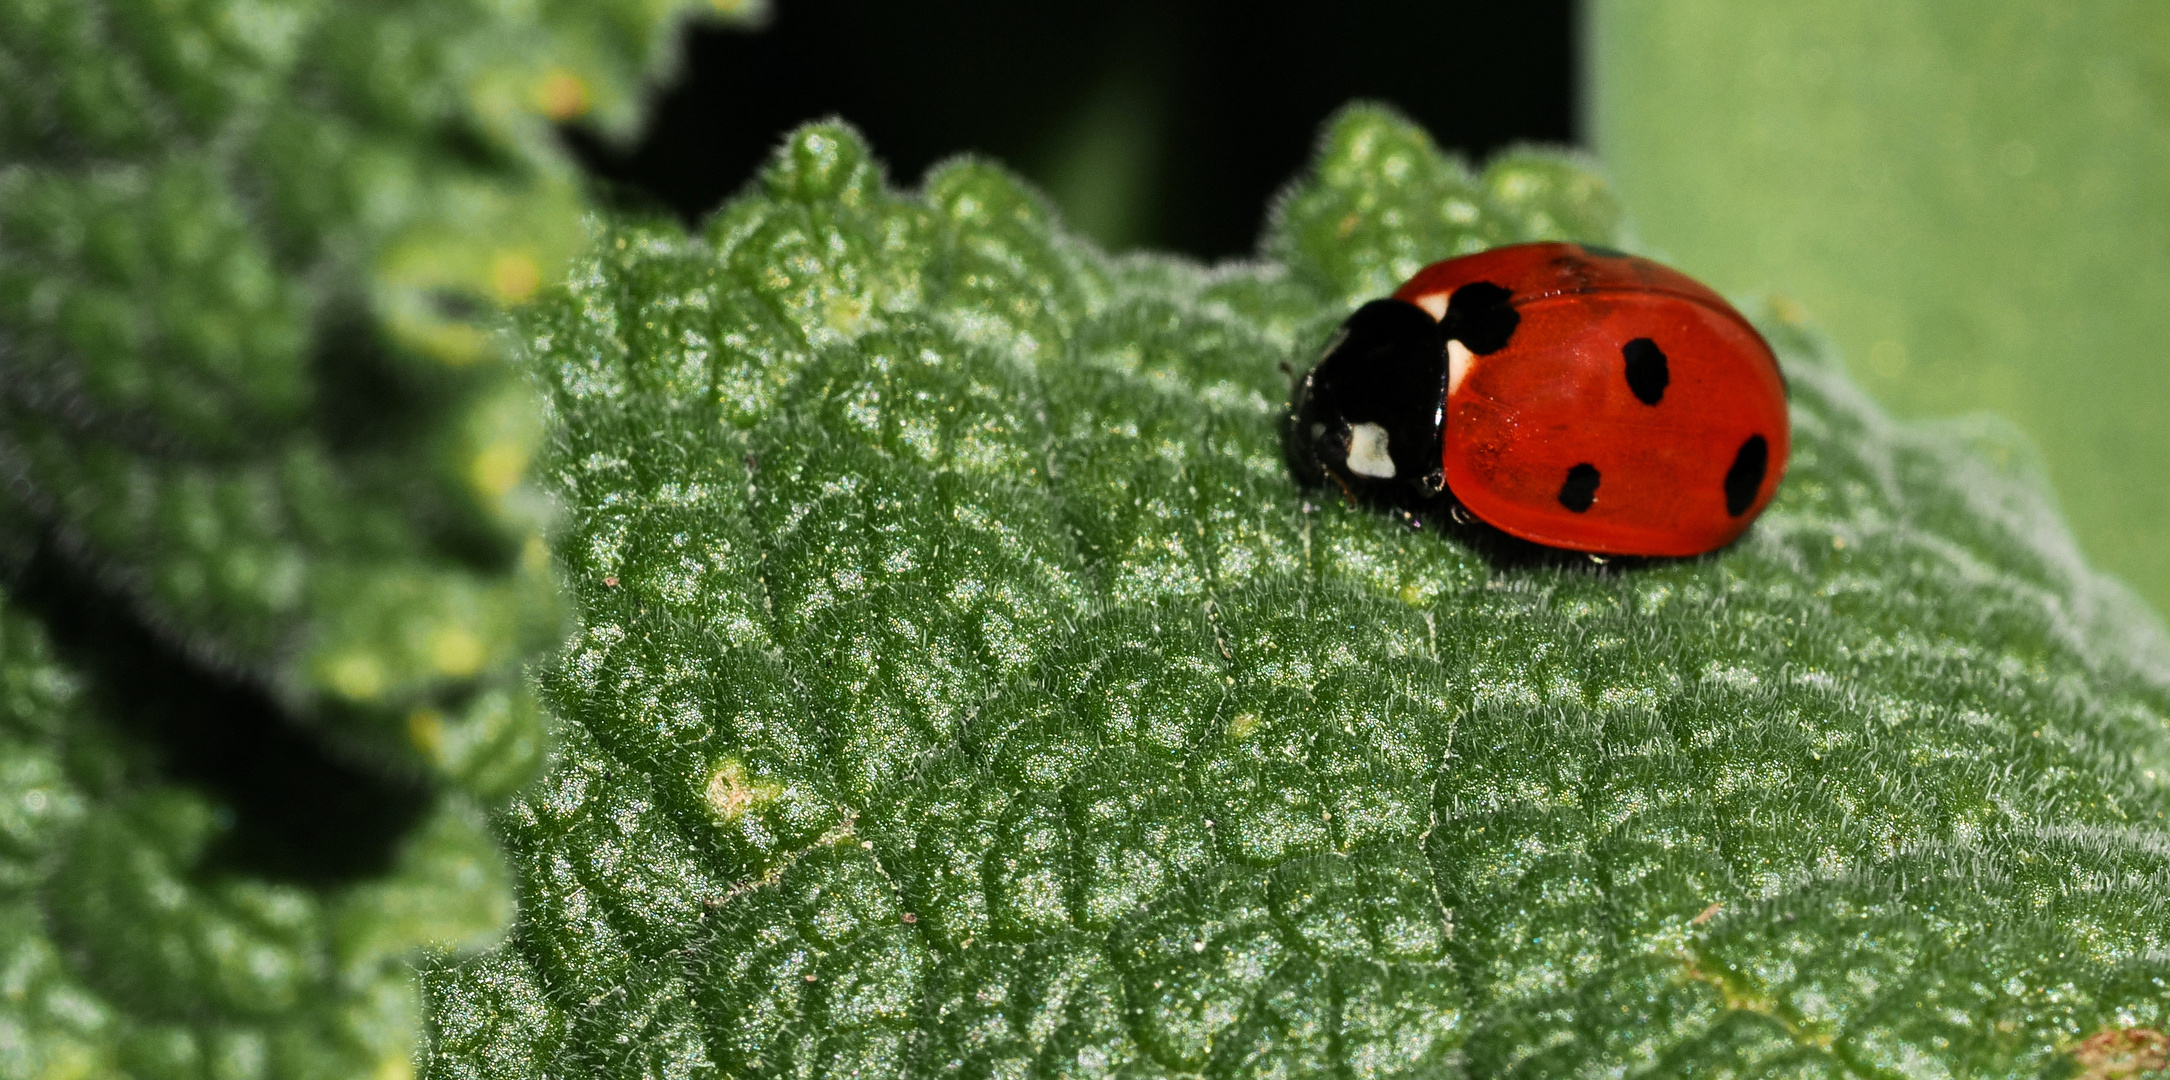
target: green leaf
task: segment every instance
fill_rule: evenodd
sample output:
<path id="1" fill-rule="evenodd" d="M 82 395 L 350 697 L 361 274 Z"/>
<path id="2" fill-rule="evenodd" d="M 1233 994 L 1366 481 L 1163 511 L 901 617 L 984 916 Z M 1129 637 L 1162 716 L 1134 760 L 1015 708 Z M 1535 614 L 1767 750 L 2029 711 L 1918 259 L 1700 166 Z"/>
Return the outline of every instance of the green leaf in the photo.
<path id="1" fill-rule="evenodd" d="M 1616 239 L 1612 200 L 1574 161 L 1524 153 L 1473 175 L 1392 114 L 1358 107 L 1329 126 L 1317 164 L 1283 201 L 1258 261 L 1207 268 L 1160 257 L 1111 258 L 1067 235 L 1040 198 L 1002 170 L 969 160 L 938 168 L 914 194 L 889 189 L 853 132 L 833 123 L 798 131 L 755 188 L 691 237 L 664 223 L 600 223 L 570 282 L 527 315 L 524 336 L 555 413 L 547 470 L 571 514 L 560 552 L 587 625 L 540 682 L 567 730 L 547 777 L 501 812 L 524 917 L 502 950 L 430 975 L 431 1076 L 1522 1076 L 2025 1076 L 2095 1060 L 2066 1053 L 2093 1031 L 2162 1026 L 2170 646 L 2142 607 L 2081 563 L 2018 443 L 1998 429 L 1896 426 L 1866 401 L 1804 327 L 1764 322 L 1791 378 L 1797 449 L 1778 501 L 1739 545 L 1699 560 L 1608 563 L 1489 555 L 1469 530 L 1422 529 L 1294 487 L 1276 435 L 1288 381 L 1348 309 L 1432 257 L 1530 236 Z"/>
<path id="2" fill-rule="evenodd" d="M 162 776 L 138 733 L 115 721 L 83 673 L 59 659 L 37 625 L 0 600 L 0 971 L 0 1075 L 12 1077 L 396 1077 L 407 1075 L 419 1009 L 409 965 L 419 947 L 472 949 L 491 940 L 510 914 L 511 894 L 503 862 L 474 807 L 455 800 L 436 803 L 395 847 L 386 871 L 361 882 L 303 885 L 238 868 L 219 851 L 236 827 L 231 806 Z"/>
<path id="3" fill-rule="evenodd" d="M 578 245 L 579 190 L 550 122 L 585 117 L 609 131 L 627 129 L 640 88 L 668 55 L 687 0 L 511 6 L 464 0 L 345 6 L 312 0 L 101 0 L 82 3 L 0 2 L 0 477 L 0 544 L 16 577 L 60 566 L 79 584 L 66 607 L 125 606 L 208 671 L 238 671 L 332 741 L 398 771 L 424 771 L 476 792 L 501 795 L 534 771 L 545 740 L 521 665 L 562 631 L 562 612 L 542 535 L 546 504 L 523 475 L 542 431 L 529 386 L 492 337 L 496 308 L 526 300 Z"/>

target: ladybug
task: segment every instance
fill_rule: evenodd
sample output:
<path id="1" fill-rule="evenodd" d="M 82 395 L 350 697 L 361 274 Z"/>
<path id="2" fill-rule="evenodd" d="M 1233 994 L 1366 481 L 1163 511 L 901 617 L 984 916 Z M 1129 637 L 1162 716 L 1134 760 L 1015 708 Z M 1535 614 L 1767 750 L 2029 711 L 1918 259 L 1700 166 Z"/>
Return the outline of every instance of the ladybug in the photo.
<path id="1" fill-rule="evenodd" d="M 1404 506 L 1460 506 L 1505 533 L 1551 547 L 1608 555 L 1690 556 L 1720 548 L 1737 538 L 1770 501 L 1785 471 L 1790 442 L 1786 386 L 1771 349 L 1749 322 L 1711 289 L 1658 263 L 1595 246 L 1548 242 L 1503 247 L 1426 266 L 1391 296 L 1357 308 L 1293 391 L 1285 432 L 1290 463 L 1302 480 L 1335 483 L 1352 497 Z"/>

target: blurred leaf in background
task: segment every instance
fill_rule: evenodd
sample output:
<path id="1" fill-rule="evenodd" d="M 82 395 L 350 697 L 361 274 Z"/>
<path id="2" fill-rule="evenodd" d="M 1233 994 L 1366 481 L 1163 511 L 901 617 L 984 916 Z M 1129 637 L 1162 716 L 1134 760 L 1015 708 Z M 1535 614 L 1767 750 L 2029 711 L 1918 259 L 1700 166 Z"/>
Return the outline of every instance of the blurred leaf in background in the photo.
<path id="1" fill-rule="evenodd" d="M 583 186 L 552 125 L 577 118 L 620 133 L 634 124 L 644 81 L 674 56 L 684 1 L 500 7 L 467 0 L 389 5 L 223 0 L 46 4 L 0 3 L 0 536 L 0 569 L 26 582 L 22 598 L 56 613 L 117 605 L 204 671 L 236 674 L 326 739 L 395 771 L 424 772 L 481 794 L 501 794 L 526 776 L 544 745 L 521 665 L 564 627 L 543 534 L 545 506 L 523 478 L 543 424 L 521 372 L 498 355 L 491 318 L 555 278 L 577 239 Z"/>
<path id="2" fill-rule="evenodd" d="M 2021 0 L 1834 0 L 1780 5 L 1696 0 L 1589 4 L 1590 128 L 1646 245 L 1729 291 L 1768 289 L 1799 300 L 1829 329 L 1865 385 L 1900 412 L 1925 416 L 1989 408 L 2019 423 L 2039 446 L 2071 524 L 2092 558 L 2166 609 L 2170 602 L 2170 320 L 2170 6 L 2141 0 L 2053 5 Z"/>
<path id="3" fill-rule="evenodd" d="M 748 7 L 661 0 L 520 4 L 457 0 L 365 4 L 296 0 L 0 0 L 0 1077 L 349 1077 L 406 1076 L 418 1018 L 411 964 L 419 948 L 469 949 L 495 936 L 512 913 L 509 884 L 483 808 L 526 780 L 548 745 L 524 666 L 566 628 L 545 533 L 551 518 L 525 473 L 546 425 L 526 372 L 503 353 L 498 316 L 556 279 L 579 238 L 585 181 L 561 147 L 555 124 L 581 118 L 605 132 L 626 132 L 689 13 L 749 16 Z"/>
<path id="4" fill-rule="evenodd" d="M 390 833 L 354 816 L 351 804 L 394 796 L 307 754 L 266 754 L 263 745 L 240 747 L 244 764 L 277 767 L 324 790 L 282 808 L 325 850 L 297 860 L 281 848 L 283 822 L 265 822 L 174 758 L 130 698 L 107 674 L 64 661 L 40 627 L 0 593 L 0 972 L 0 1077 L 254 1078 L 398 1080 L 407 1073 L 420 1011 L 410 964 L 419 948 L 472 949 L 491 940 L 511 915 L 512 898 L 504 862 L 471 801 L 406 799 Z"/>

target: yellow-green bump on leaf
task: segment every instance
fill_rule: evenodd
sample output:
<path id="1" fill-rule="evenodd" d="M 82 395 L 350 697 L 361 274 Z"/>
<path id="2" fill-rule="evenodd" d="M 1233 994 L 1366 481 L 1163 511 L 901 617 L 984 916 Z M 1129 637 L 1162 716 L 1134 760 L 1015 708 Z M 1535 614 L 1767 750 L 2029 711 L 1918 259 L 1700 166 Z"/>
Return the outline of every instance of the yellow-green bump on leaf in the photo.
<path id="1" fill-rule="evenodd" d="M 716 1075 L 738 1077 L 2028 1077 L 2142 1061 L 2169 1020 L 2169 644 L 2143 608 L 2080 562 L 2018 444 L 1991 428 L 1897 426 L 1871 405 L 1787 308 L 1762 321 L 1790 376 L 1797 456 L 1777 501 L 1740 544 L 1699 560 L 1495 563 L 1460 541 L 1294 487 L 1276 438 L 1289 364 L 1306 364 L 1344 313 L 1429 259 L 1534 235 L 1617 242 L 1617 208 L 1574 161 L 1528 151 L 1470 171 L 1390 112 L 1357 107 L 1330 124 L 1315 165 L 1282 200 L 1257 262 L 1208 268 L 1162 257 L 1107 258 L 1055 226 L 1039 197 L 989 164 L 940 167 L 913 193 L 889 188 L 850 129 L 820 124 L 790 138 L 761 182 L 691 237 L 669 223 L 600 222 L 567 287 L 547 291 L 520 331 L 558 420 L 540 462 L 570 514 L 561 551 L 585 627 L 540 679 L 566 731 L 545 778 L 497 818 L 521 880 L 522 922 L 501 950 L 430 975 L 431 1078 Z"/>

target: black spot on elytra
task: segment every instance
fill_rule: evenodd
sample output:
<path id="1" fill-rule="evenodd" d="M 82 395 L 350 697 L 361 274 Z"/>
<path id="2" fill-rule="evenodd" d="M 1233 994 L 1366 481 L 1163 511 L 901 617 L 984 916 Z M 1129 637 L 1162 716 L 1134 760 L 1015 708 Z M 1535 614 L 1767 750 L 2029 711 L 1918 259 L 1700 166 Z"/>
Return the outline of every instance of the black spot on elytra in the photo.
<path id="1" fill-rule="evenodd" d="M 1634 396 L 1645 405 L 1655 406 L 1660 403 L 1669 384 L 1669 370 L 1666 356 L 1649 337 L 1632 339 L 1623 347 L 1626 381 Z"/>
<path id="2" fill-rule="evenodd" d="M 1725 477 L 1723 486 L 1728 514 L 1737 518 L 1753 504 L 1767 470 L 1769 453 L 1767 441 L 1757 433 L 1744 441 Z"/>
<path id="3" fill-rule="evenodd" d="M 1460 340 L 1474 354 L 1485 355 L 1499 351 L 1507 345 L 1519 322 L 1519 314 L 1510 306 L 1511 290 L 1493 283 L 1480 281 L 1466 284 L 1456 289 L 1450 298 L 1447 310 L 1440 321 L 1444 340 Z"/>
<path id="4" fill-rule="evenodd" d="M 1601 480 L 1599 470 L 1592 464 L 1582 463 L 1571 467 L 1559 491 L 1558 500 L 1565 507 L 1575 513 L 1585 512 L 1592 506 Z"/>

